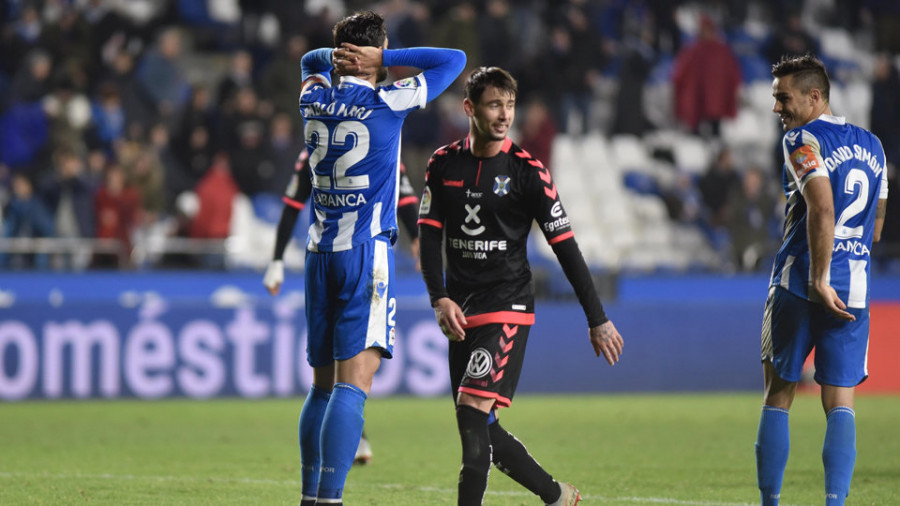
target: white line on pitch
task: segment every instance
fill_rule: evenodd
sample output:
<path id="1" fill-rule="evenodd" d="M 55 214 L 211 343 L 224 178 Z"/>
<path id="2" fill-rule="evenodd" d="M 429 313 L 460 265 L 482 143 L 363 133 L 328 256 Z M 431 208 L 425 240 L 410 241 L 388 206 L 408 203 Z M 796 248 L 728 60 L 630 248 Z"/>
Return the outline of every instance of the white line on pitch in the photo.
<path id="1" fill-rule="evenodd" d="M 64 479 L 96 479 L 105 480 L 197 482 L 243 483 L 257 485 L 275 485 L 300 487 L 300 480 L 282 480 L 243 478 L 218 478 L 116 474 L 107 473 L 93 474 L 71 473 L 44 473 L 10 472 L 0 471 L 0 478 L 41 478 Z M 687 506 L 753 506 L 753 503 L 683 500 L 660 497 L 611 497 L 583 494 L 585 500 L 605 502 L 622 503 L 669 504 Z M 421 492 L 442 494 L 443 495 L 456 493 L 456 489 L 451 489 L 427 486 L 421 486 L 414 489 Z M 533 495 L 529 492 L 519 491 L 492 491 L 488 490 L 485 494 L 496 496 L 516 496 L 529 497 Z M 356 482 L 351 487 L 369 486 L 375 488 L 394 489 L 410 487 L 403 484 L 381 484 L 365 485 Z"/>

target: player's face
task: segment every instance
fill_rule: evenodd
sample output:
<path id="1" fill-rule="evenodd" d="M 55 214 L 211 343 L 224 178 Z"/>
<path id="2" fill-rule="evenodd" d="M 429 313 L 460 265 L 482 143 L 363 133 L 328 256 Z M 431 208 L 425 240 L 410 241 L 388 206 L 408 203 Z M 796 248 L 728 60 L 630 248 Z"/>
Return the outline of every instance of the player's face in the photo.
<path id="1" fill-rule="evenodd" d="M 808 123 L 816 118 L 815 102 L 811 93 L 804 94 L 797 88 L 793 86 L 793 77 L 789 75 L 779 78 L 775 78 L 773 82 L 773 95 L 775 99 L 773 110 L 781 119 L 784 132 Z"/>
<path id="2" fill-rule="evenodd" d="M 492 86 L 487 86 L 482 94 L 478 103 L 472 103 L 467 98 L 464 105 L 466 113 L 470 119 L 470 130 L 478 139 L 486 141 L 503 141 L 506 137 L 515 117 L 515 95 Z"/>

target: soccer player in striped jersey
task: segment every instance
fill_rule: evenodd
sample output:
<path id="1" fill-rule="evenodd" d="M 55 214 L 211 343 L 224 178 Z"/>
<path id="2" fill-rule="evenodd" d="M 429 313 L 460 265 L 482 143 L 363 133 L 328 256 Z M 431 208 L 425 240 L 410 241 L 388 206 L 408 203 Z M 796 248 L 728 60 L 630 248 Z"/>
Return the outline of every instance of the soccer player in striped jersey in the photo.
<path id="1" fill-rule="evenodd" d="M 458 505 L 481 505 L 491 463 L 550 505 L 574 506 L 581 496 L 572 484 L 556 482 L 529 453 L 524 444 L 500 425 L 495 408 L 510 406 L 520 374 L 530 328 L 534 321 L 534 294 L 526 247 L 531 226 L 536 220 L 557 257 L 585 312 L 593 351 L 613 365 L 618 361 L 623 345 L 622 337 L 606 316 L 548 168 L 506 137 L 515 117 L 516 81 L 507 71 L 496 67 L 482 67 L 467 77 L 464 110 L 469 119 L 469 136 L 437 150 L 429 162 L 419 215 L 421 268 L 439 326 L 448 339 L 451 384 L 462 447 L 462 463 L 458 485 Z M 442 259 L 446 255 L 446 284 Z"/>
<path id="2" fill-rule="evenodd" d="M 885 153 L 879 140 L 871 133 L 832 114 L 829 101 L 830 82 L 823 63 L 811 55 L 785 58 L 772 67 L 774 112 L 780 116 L 785 132 L 782 142 L 784 157 L 783 184 L 787 201 L 783 243 L 775 258 L 765 310 L 761 341 L 765 391 L 756 444 L 758 480 L 762 505 L 778 505 L 789 448 L 788 416 L 806 357 L 815 348 L 815 381 L 821 385 L 821 400 L 827 418 L 822 454 L 825 473 L 826 505 L 842 505 L 849 492 L 856 455 L 855 438 L 854 388 L 868 377 L 866 366 L 869 329 L 870 248 L 880 237 L 885 217 L 887 190 Z"/>
<path id="3" fill-rule="evenodd" d="M 307 359 L 314 372 L 313 384 L 302 408 L 299 423 L 302 489 L 301 505 L 341 505 L 343 488 L 362 434 L 364 405 L 382 357 L 391 358 L 394 335 L 396 300 L 394 296 L 392 243 L 396 242 L 400 136 L 403 120 L 412 111 L 425 106 L 453 82 L 465 66 L 465 54 L 459 50 L 434 48 L 389 49 L 383 17 L 369 11 L 347 16 L 333 27 L 335 49 L 326 48 L 310 51 L 300 60 L 303 80 L 299 104 L 310 163 L 312 209 L 305 267 L 306 316 L 308 327 Z M 399 65 L 423 69 L 421 74 L 383 86 L 375 87 L 386 75 L 385 66 Z M 332 85 L 330 73 L 333 68 L 341 79 Z"/>

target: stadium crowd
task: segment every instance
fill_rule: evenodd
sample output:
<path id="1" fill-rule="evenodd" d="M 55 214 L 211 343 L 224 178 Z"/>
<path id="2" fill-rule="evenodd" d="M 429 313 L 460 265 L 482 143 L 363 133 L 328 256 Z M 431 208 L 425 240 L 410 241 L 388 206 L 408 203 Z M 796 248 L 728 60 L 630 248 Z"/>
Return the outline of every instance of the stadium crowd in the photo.
<path id="1" fill-rule="evenodd" d="M 749 157 L 729 144 L 722 130 L 739 114 L 749 82 L 771 83 L 769 67 L 781 54 L 815 52 L 825 60 L 838 83 L 863 83 L 870 110 L 836 111 L 871 129 L 883 141 L 889 163 L 900 159 L 900 3 L 889 0 L 602 0 L 530 1 L 388 0 L 378 3 L 344 0 L 0 0 L 0 207 L 3 211 L 0 268 L 8 269 L 225 265 L 210 259 L 208 244 L 233 236 L 235 199 L 245 199 L 259 220 L 273 223 L 297 156 L 304 144 L 297 104 L 301 55 L 311 48 L 331 46 L 330 26 L 345 13 L 374 8 L 388 19 L 390 47 L 433 46 L 457 48 L 467 53 L 469 69 L 488 64 L 508 68 L 519 81 L 520 118 L 514 136 L 519 144 L 558 173 L 575 168 L 553 164 L 557 138 L 634 136 L 641 139 L 666 129 L 700 138 L 713 160 L 701 174 L 674 170 L 664 184 L 626 180 L 663 201 L 670 221 L 699 228 L 718 260 L 706 267 L 729 270 L 767 270 L 778 239 L 782 204 L 778 142 L 754 147 L 766 157 Z M 409 116 L 404 127 L 403 158 L 414 186 L 421 188 L 426 159 L 436 147 L 466 134 L 468 123 L 460 108 L 461 82 L 432 105 Z M 896 197 L 890 200 L 883 240 L 876 251 L 882 267 L 896 270 L 900 252 L 900 222 Z M 61 242 L 49 250 L 17 248 L 11 238 L 94 238 L 60 255 Z M 192 247 L 165 250 L 158 256 L 137 255 L 135 244 L 172 239 L 197 239 Z M 893 195 L 900 195 L 893 165 L 888 177 Z M 671 152 L 653 149 L 653 158 L 671 161 Z M 759 127 L 779 130 L 775 115 Z M 850 42 L 845 51 L 836 50 L 838 39 Z M 257 251 L 262 266 L 271 251 Z M 413 72 L 393 69 L 395 79 Z"/>

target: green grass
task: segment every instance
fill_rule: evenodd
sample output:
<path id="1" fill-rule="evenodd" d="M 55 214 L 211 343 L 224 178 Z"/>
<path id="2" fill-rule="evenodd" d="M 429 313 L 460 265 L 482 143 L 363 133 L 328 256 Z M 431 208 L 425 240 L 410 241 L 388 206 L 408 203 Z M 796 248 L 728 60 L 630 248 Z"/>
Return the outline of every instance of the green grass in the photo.
<path id="1" fill-rule="evenodd" d="M 299 503 L 299 460 L 296 439 L 296 421 L 301 399 L 280 400 L 61 402 L 8 403 L 0 405 L 0 505 L 126 504 L 130 505 L 293 504 Z M 651 504 L 732 505 L 757 503 L 753 446 L 760 405 L 760 394 L 690 395 L 521 396 L 501 416 L 501 422 L 527 444 L 533 455 L 556 477 L 577 484 L 585 497 L 584 504 Z M 382 398 L 369 401 L 366 417 L 375 455 L 372 464 L 352 469 L 344 495 L 348 505 L 454 505 L 460 449 L 449 399 Z M 858 399 L 858 459 L 849 505 L 900 505 L 900 396 L 866 396 Z M 792 446 L 782 497 L 785 505 L 822 504 L 821 443 L 825 421 L 816 396 L 800 396 L 791 414 Z M 541 502 L 496 470 L 492 471 L 485 505 L 535 505 Z"/>

